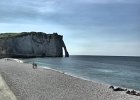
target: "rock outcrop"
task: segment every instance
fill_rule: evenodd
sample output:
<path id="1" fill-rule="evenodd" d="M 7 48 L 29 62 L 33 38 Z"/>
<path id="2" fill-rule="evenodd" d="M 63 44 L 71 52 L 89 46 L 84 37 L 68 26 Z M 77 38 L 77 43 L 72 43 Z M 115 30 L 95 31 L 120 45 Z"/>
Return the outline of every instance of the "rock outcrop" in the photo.
<path id="1" fill-rule="evenodd" d="M 69 57 L 69 54 L 66 48 L 65 44 L 63 40 L 63 36 L 59 35 L 56 33 L 51 34 L 47 34 L 42 32 L 21 32 L 23 33 L 13 34 L 14 35 L 8 33 L 8 36 L 6 36 L 0 35 L 0 55 L 1 59 L 3 57 L 23 57 L 21 58 L 26 57 L 63 57 L 63 47 L 65 51 L 65 57 Z M 5 34 L 7 34 L 6 32 Z"/>

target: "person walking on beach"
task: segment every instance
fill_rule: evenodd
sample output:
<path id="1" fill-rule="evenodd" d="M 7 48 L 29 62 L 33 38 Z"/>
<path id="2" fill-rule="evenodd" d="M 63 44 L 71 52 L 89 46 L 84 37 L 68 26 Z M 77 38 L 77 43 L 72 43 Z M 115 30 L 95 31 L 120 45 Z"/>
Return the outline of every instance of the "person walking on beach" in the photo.
<path id="1" fill-rule="evenodd" d="M 37 64 L 33 62 L 33 63 L 32 66 L 33 64 L 33 69 L 37 69 Z"/>

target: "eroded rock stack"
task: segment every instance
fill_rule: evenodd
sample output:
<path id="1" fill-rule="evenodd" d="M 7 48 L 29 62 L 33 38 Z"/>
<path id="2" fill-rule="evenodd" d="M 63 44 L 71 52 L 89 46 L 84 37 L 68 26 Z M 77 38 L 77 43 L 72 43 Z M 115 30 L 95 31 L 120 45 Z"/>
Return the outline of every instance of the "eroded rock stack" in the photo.
<path id="1" fill-rule="evenodd" d="M 63 36 L 59 35 L 56 33 L 51 34 L 47 34 L 42 32 L 24 32 L 20 33 L 10 33 L 0 34 L 0 55 L 1 59 L 3 57 L 35 57 L 63 57 L 63 47 L 65 51 L 65 57 L 69 57 L 69 53 L 68 53 L 67 49 L 63 40 Z"/>

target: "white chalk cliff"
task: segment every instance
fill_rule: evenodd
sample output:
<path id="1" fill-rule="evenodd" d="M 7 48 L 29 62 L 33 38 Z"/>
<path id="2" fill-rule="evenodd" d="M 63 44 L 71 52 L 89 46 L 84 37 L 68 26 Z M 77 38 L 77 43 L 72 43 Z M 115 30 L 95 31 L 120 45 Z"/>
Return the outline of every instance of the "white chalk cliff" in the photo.
<path id="1" fill-rule="evenodd" d="M 63 47 L 65 51 L 65 57 L 68 57 L 69 55 L 64 42 L 63 40 L 63 36 L 59 35 L 56 33 L 51 34 L 47 34 L 42 32 L 22 32 L 24 33 L 19 33 L 19 34 L 14 36 L 4 37 L 0 38 L 0 57 L 62 57 L 63 55 Z M 6 32 L 5 34 L 7 34 Z"/>

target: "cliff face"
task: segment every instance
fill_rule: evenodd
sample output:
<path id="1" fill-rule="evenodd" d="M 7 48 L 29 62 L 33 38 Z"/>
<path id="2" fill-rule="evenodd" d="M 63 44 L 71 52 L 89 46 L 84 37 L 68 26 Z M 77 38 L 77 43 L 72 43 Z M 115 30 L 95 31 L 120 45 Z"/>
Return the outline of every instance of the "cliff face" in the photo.
<path id="1" fill-rule="evenodd" d="M 63 47 L 65 51 L 65 57 L 68 57 L 69 55 L 64 42 L 63 40 L 63 36 L 59 35 L 56 33 L 51 34 L 47 34 L 40 32 L 32 32 L 28 33 L 22 33 L 16 36 L 5 38 L 0 39 L 0 57 L 62 57 L 63 55 Z"/>

